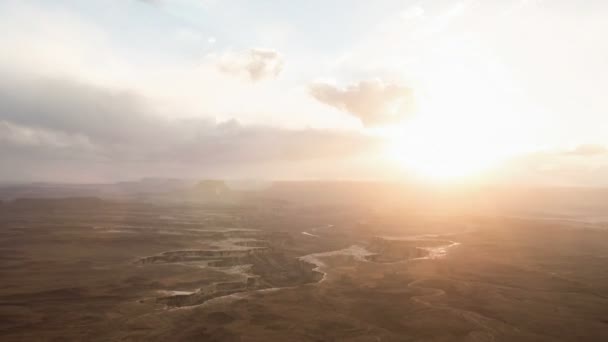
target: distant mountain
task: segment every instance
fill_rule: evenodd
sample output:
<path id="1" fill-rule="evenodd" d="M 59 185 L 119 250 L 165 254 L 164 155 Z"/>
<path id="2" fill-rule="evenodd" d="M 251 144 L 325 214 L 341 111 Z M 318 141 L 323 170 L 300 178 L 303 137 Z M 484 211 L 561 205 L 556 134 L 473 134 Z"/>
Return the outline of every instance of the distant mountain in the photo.
<path id="1" fill-rule="evenodd" d="M 153 194 L 163 193 L 186 189 L 196 184 L 197 181 L 176 179 L 152 178 L 145 178 L 138 181 L 132 181 L 115 183 L 99 184 L 77 184 L 55 183 L 44 183 L 40 182 L 27 184 L 13 185 L 0 187 L 0 200 L 10 200 L 18 198 L 55 198 L 78 197 L 96 197 L 118 199 L 139 199 L 147 197 Z"/>
<path id="2" fill-rule="evenodd" d="M 461 186 L 427 187 L 401 183 L 377 182 L 337 181 L 243 182 L 239 182 L 210 179 L 200 181 L 165 178 L 146 178 L 141 180 L 111 184 L 82 184 L 36 183 L 17 185 L 0 186 L 0 201 L 9 202 L 17 198 L 26 199 L 95 198 L 133 202 L 177 204 L 232 205 L 258 206 L 278 210 L 294 204 L 305 205 L 311 208 L 326 207 L 371 207 L 375 210 L 390 210 L 397 208 L 422 213 L 490 213 L 507 216 L 582 219 L 590 221 L 608 221 L 608 189 L 602 188 L 534 187 L 512 187 L 490 186 L 467 187 Z"/>
<path id="3" fill-rule="evenodd" d="M 194 185 L 186 188 L 176 190 L 158 194 L 148 197 L 149 200 L 164 202 L 172 202 L 176 203 L 180 202 L 193 203 L 210 203 L 227 204 L 236 203 L 241 198 L 240 193 L 229 188 L 223 180 L 202 180 Z"/>

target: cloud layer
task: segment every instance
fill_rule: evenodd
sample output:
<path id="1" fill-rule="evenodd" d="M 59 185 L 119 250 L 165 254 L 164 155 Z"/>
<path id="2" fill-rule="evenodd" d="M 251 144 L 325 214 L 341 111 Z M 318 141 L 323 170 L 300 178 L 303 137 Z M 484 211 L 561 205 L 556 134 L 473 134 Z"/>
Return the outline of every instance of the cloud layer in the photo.
<path id="1" fill-rule="evenodd" d="M 329 83 L 321 82 L 317 82 L 310 85 L 309 89 L 310 93 L 316 100 L 350 114 L 358 118 L 366 126 L 372 126 L 400 120 L 409 113 L 409 108 L 411 105 L 411 90 L 405 87 L 394 83 L 387 83 L 377 79 L 356 82 L 343 88 Z"/>
<path id="2" fill-rule="evenodd" d="M 220 122 L 204 118 L 170 119 L 155 115 L 153 109 L 148 107 L 144 98 L 135 93 L 111 89 L 63 79 L 16 79 L 6 76 L 0 82 L 0 153 L 7 159 L 18 160 L 28 165 L 45 164 L 50 160 L 70 162 L 73 168 L 93 163 L 101 163 L 124 167 L 125 163 L 139 163 L 141 167 L 150 170 L 168 165 L 180 165 L 195 170 L 205 169 L 244 168 L 253 164 L 296 162 L 329 158 L 333 160 L 352 157 L 375 148 L 379 144 L 376 139 L 356 133 L 314 129 L 284 129 L 260 125 L 244 125 L 235 120 Z M 3 170 L 8 173 L 10 168 L 8 164 Z"/>

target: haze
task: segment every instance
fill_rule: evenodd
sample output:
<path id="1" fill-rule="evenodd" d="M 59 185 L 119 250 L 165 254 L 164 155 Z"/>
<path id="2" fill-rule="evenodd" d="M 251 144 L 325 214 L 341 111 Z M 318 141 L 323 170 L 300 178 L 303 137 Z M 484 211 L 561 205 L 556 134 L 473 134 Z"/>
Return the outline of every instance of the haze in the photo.
<path id="1" fill-rule="evenodd" d="M 188 0 L 129 1 L 7 1 L 0 3 L 0 146 L 3 162 L 0 177 L 5 181 L 103 182 L 150 177 L 198 177 L 288 179 L 363 179 L 570 185 L 606 185 L 608 109 L 603 90 L 608 88 L 606 3 L 602 1 L 382 1 L 314 1 L 298 5 L 275 1 L 260 2 Z"/>
<path id="2" fill-rule="evenodd" d="M 501 342 L 608 341 L 608 14 L 608 1 L 534 0 L 252 0 L 0 0 L 0 342 L 24 341 L 395 342 Z"/>

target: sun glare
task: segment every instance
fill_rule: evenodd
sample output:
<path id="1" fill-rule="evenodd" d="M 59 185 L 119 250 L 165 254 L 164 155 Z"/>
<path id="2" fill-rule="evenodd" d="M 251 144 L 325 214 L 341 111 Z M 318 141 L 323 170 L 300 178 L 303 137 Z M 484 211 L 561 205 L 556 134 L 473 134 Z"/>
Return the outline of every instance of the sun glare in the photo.
<path id="1" fill-rule="evenodd" d="M 485 174 L 500 165 L 517 152 L 514 145 L 500 139 L 500 136 L 492 135 L 492 131 L 488 130 L 484 131 L 478 128 L 462 123 L 448 123 L 438 127 L 435 123 L 418 121 L 420 122 L 411 122 L 401 127 L 395 127 L 383 133 L 388 142 L 385 152 L 388 159 L 404 170 L 412 173 L 421 178 L 433 181 L 444 182 L 478 180 Z"/>
<path id="2" fill-rule="evenodd" d="M 473 66 L 463 67 L 465 61 L 440 58 L 433 62 L 429 60 L 423 71 L 425 82 L 420 85 L 416 94 L 416 112 L 399 124 L 389 127 L 384 127 L 375 132 L 387 140 L 386 159 L 395 164 L 397 168 L 424 180 L 439 182 L 483 181 L 484 177 L 503 166 L 513 156 L 530 151 L 534 145 L 535 134 L 528 110 L 523 110 L 509 97 L 510 93 L 490 82 L 483 72 L 476 72 Z"/>
<path id="3" fill-rule="evenodd" d="M 424 178 L 441 181 L 452 180 L 475 177 L 486 171 L 497 164 L 498 159 L 488 154 L 487 148 L 479 145 L 471 146 L 464 142 L 456 143 L 440 140 L 420 140 L 416 142 L 417 139 L 396 139 L 387 150 L 389 158 L 408 170 L 411 171 Z"/>

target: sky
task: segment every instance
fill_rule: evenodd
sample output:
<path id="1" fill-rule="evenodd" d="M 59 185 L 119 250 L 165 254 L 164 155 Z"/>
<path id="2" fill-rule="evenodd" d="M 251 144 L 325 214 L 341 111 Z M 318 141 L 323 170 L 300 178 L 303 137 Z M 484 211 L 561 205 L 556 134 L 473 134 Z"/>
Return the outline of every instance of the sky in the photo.
<path id="1" fill-rule="evenodd" d="M 608 1 L 525 0 L 397 1 L 335 0 L 296 2 L 272 0 L 245 1 L 241 0 L 0 0 L 0 181 L 106 182 L 151 177 L 257 179 L 342 179 L 417 180 L 425 182 L 475 182 L 599 186 L 608 186 L 608 39 Z"/>

